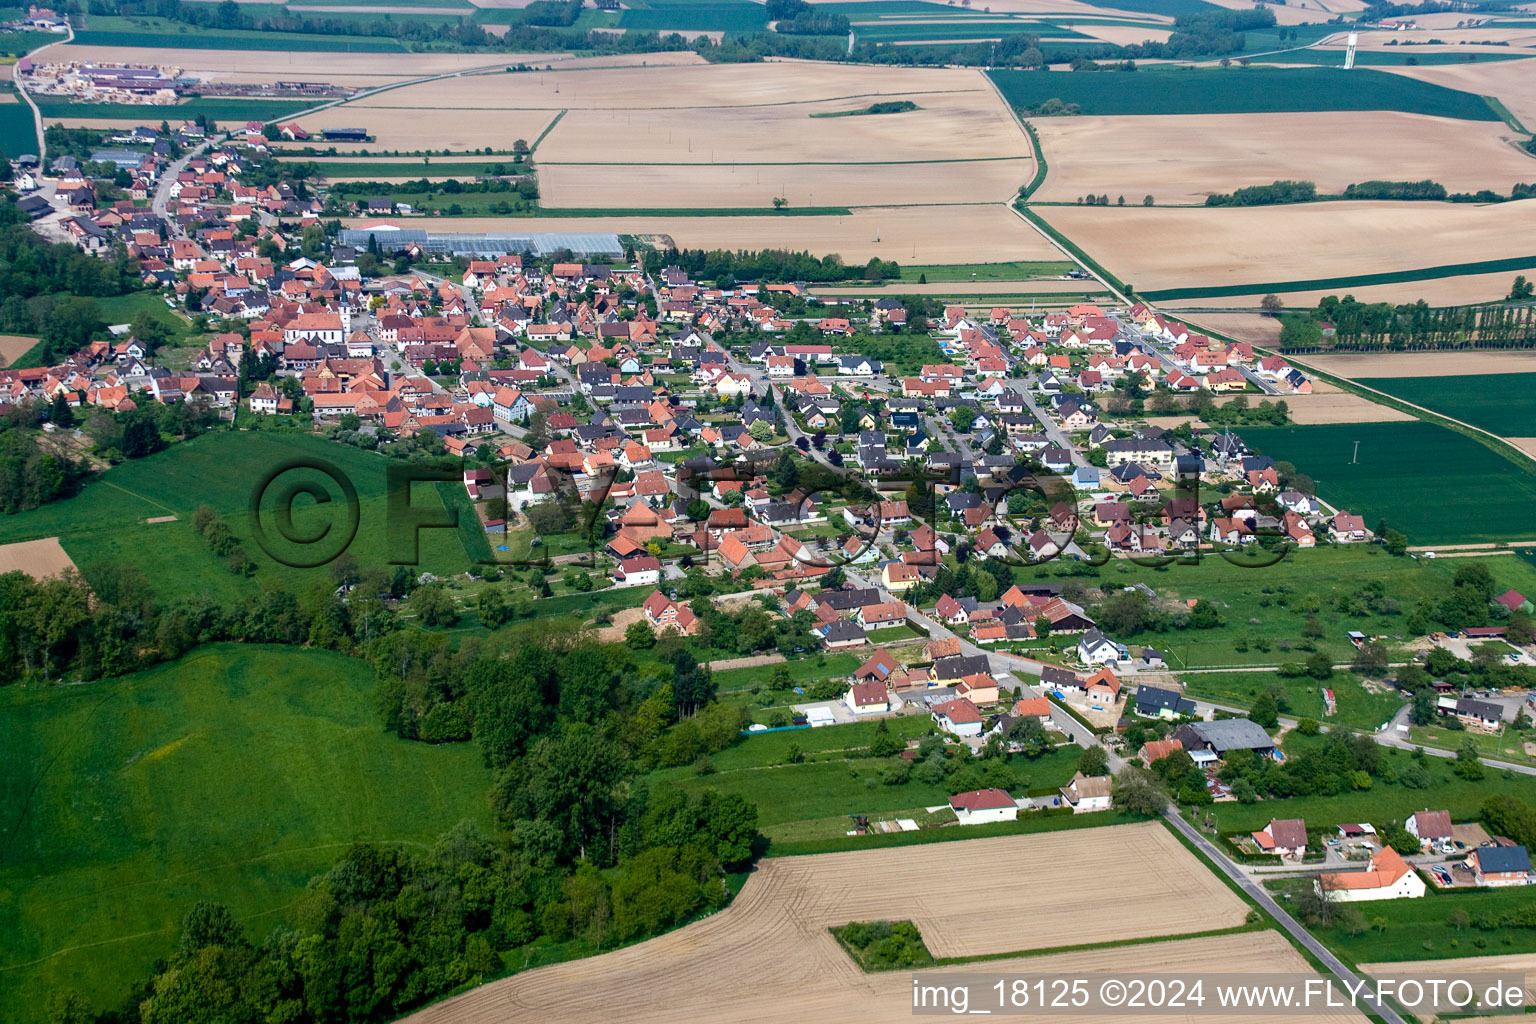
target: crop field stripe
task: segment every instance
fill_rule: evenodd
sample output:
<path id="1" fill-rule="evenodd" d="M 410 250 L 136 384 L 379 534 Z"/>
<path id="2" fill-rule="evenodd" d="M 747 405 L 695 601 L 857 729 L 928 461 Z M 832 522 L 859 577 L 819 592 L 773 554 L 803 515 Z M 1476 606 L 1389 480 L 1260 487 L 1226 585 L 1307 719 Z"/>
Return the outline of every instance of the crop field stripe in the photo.
<path id="1" fill-rule="evenodd" d="M 531 158 L 540 144 L 550 133 L 568 112 L 568 109 L 562 108 L 556 113 L 548 124 L 532 143 L 529 148 L 529 157 Z"/>
<path id="2" fill-rule="evenodd" d="M 1363 516 L 1371 525 L 1383 518 L 1418 544 L 1493 542 L 1529 537 L 1534 530 L 1529 511 L 1536 506 L 1536 473 L 1470 436 L 1437 423 L 1424 421 L 1287 427 L 1243 427 L 1235 431 L 1264 454 L 1307 467 L 1324 499 Z M 1360 462 L 1353 462 L 1354 443 L 1359 442 Z"/>
<path id="3" fill-rule="evenodd" d="M 1480 374 L 1449 377 L 1354 378 L 1360 385 L 1386 393 L 1503 437 L 1524 437 L 1536 430 L 1536 372 L 1520 373 Z M 1496 402 L 1489 402 L 1493 395 L 1499 396 Z"/>
<path id="4" fill-rule="evenodd" d="M 377 53 L 405 53 L 407 49 L 397 41 L 337 36 L 331 41 L 309 37 L 296 33 L 252 33 L 251 37 L 229 35 L 161 32 L 141 33 L 118 31 L 76 31 L 74 42 L 79 45 L 181 49 L 213 49 Z"/>
<path id="5" fill-rule="evenodd" d="M 1262 293 L 1283 293 L 1287 292 L 1351 288 L 1512 271 L 1536 269 L 1536 255 L 1408 270 L 1309 280 L 1206 287 L 1193 287 L 1153 290 L 1141 293 L 1144 299 L 1154 302 L 1203 297 L 1223 297 Z"/>
<path id="6" fill-rule="evenodd" d="M 1052 98 L 1080 105 L 1082 115 L 1131 115 L 1389 110 L 1478 121 L 1496 121 L 1499 115 L 1478 95 L 1386 72 L 1358 69 L 1346 73 L 1339 69 L 1316 67 L 1283 68 L 1260 66 L 1247 68 L 1184 70 L 1141 70 L 1134 73 L 1113 72 L 1089 75 L 1001 70 L 987 71 L 1011 105 L 1025 109 Z"/>

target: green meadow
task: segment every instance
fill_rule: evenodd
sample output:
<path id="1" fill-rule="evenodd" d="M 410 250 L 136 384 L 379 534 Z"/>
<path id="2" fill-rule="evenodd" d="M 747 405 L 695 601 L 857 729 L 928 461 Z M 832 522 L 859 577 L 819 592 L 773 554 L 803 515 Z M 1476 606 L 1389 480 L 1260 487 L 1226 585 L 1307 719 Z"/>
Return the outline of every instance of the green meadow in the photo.
<path id="1" fill-rule="evenodd" d="M 0 688 L 0 917 L 0 1003 L 10 1021 L 41 1023 L 46 993 L 75 988 L 99 1010 L 112 1009 L 176 942 L 182 918 L 198 899 L 227 903 L 253 936 L 263 937 L 303 895 L 305 883 L 357 840 L 423 846 L 464 819 L 489 827 L 488 775 L 473 744 L 433 746 L 401 740 L 383 731 L 372 708 L 373 674 L 364 662 L 329 652 L 224 643 L 200 648 L 179 661 L 124 677 L 80 685 Z"/>

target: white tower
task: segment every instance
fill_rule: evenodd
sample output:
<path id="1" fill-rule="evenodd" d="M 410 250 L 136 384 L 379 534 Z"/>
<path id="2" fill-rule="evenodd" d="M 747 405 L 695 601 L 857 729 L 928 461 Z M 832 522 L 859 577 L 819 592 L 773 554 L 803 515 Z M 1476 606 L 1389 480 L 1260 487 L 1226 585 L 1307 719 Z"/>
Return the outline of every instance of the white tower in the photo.
<path id="1" fill-rule="evenodd" d="M 1352 69 L 1354 65 L 1358 40 L 1358 32 L 1351 32 L 1348 36 L 1348 45 L 1344 65 L 1345 70 Z"/>

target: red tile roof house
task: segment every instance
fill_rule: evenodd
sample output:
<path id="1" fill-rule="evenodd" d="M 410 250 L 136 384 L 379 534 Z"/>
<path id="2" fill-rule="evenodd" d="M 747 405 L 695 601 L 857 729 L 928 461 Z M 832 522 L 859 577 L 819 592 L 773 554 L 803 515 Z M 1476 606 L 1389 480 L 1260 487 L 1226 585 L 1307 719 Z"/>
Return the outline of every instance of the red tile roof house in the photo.
<path id="1" fill-rule="evenodd" d="M 966 825 L 1017 820 L 1018 804 L 1005 790 L 990 788 L 956 794 L 950 798 L 949 803 L 960 825 Z"/>
<path id="2" fill-rule="evenodd" d="M 1263 831 L 1251 833 L 1253 838 L 1263 852 L 1299 859 L 1306 853 L 1307 835 L 1304 819 L 1272 819 Z"/>

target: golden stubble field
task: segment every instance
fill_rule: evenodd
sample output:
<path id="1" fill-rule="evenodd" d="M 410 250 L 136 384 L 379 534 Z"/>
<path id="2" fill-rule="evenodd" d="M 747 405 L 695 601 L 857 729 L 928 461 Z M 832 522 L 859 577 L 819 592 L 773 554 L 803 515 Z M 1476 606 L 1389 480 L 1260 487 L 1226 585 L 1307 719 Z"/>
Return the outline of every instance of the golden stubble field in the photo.
<path id="1" fill-rule="evenodd" d="M 1287 307 L 1293 309 L 1310 309 L 1325 295 L 1352 295 L 1360 301 L 1401 303 L 1422 300 L 1434 305 L 1452 305 L 1473 302 L 1497 301 L 1506 297 L 1517 271 L 1502 271 L 1493 273 L 1468 275 L 1387 284 L 1323 288 L 1295 291 L 1281 291 L 1277 293 Z M 1181 304 L 1197 307 L 1257 308 L 1266 291 L 1258 291 L 1245 295 L 1204 296 L 1165 304 L 1175 313 Z"/>
<path id="2" fill-rule="evenodd" d="M 1001 206 L 992 204 L 934 207 L 861 207 L 846 215 L 622 216 L 533 218 L 350 218 L 343 222 L 352 227 L 382 222 L 442 232 L 486 232 L 516 234 L 544 232 L 607 232 L 645 237 L 662 246 L 673 243 L 680 248 L 735 249 L 791 248 L 819 255 L 837 254 L 850 263 L 865 263 L 873 257 L 910 264 L 940 264 L 1059 260 L 1063 254 L 1027 224 Z"/>
<path id="3" fill-rule="evenodd" d="M 770 1024 L 889 1022 L 912 1012 L 909 972 L 865 974 L 845 955 L 827 929 L 855 920 L 911 919 L 936 956 L 957 956 L 1198 931 L 1242 922 L 1246 906 L 1158 824 L 1135 825 L 763 861 L 730 908 L 668 935 L 598 957 L 554 966 L 503 979 L 408 1017 L 417 1024 L 476 1024 L 526 1019 L 548 1024 L 622 1020 L 629 1024 L 673 1024 L 677 1021 Z M 1139 972 L 1167 970 L 1307 970 L 1302 960 L 1276 932 L 1253 933 L 1142 945 L 1127 953 L 1099 951 L 1002 960 L 941 969 L 952 974 L 1097 971 L 1128 962 Z M 1139 883 L 1128 889 L 1095 867 L 1134 866 Z"/>
<path id="4" fill-rule="evenodd" d="M 782 61 L 735 65 L 632 66 L 466 76 L 390 90 L 301 120 L 305 127 L 352 126 L 368 128 L 378 141 L 361 148 L 394 150 L 504 148 L 511 137 L 533 141 L 552 123 L 536 152 L 543 204 L 552 208 L 766 208 L 780 195 L 793 205 L 850 206 L 1006 202 L 1034 172 L 1030 146 L 999 97 L 975 70 L 867 67 Z M 921 109 L 894 114 L 834 117 L 810 116 L 855 110 L 892 98 L 912 101 Z"/>
<path id="5" fill-rule="evenodd" d="M 1435 203 L 1343 201 L 1281 206 L 1229 208 L 1056 207 L 1037 211 L 1108 269 L 1141 290 L 1204 286 L 1265 285 L 1274 283 L 1416 269 L 1530 255 L 1530 238 L 1536 226 L 1536 200 L 1481 206 Z M 1394 292 L 1411 300 L 1426 292 L 1426 281 L 1393 285 Z"/>
<path id="6" fill-rule="evenodd" d="M 1493 188 L 1507 194 L 1513 184 L 1536 177 L 1536 161 L 1509 143 L 1516 135 L 1501 122 L 1478 122 L 1385 111 L 1343 112 L 1033 118 L 1050 170 L 1036 200 L 1072 202 L 1084 194 L 1126 195 L 1127 204 L 1137 204 L 1149 193 L 1161 204 L 1202 203 L 1208 195 L 1283 179 L 1312 180 L 1323 193 L 1341 194 L 1347 185 L 1383 177 L 1398 180 L 1434 179 L 1454 192 Z"/>

